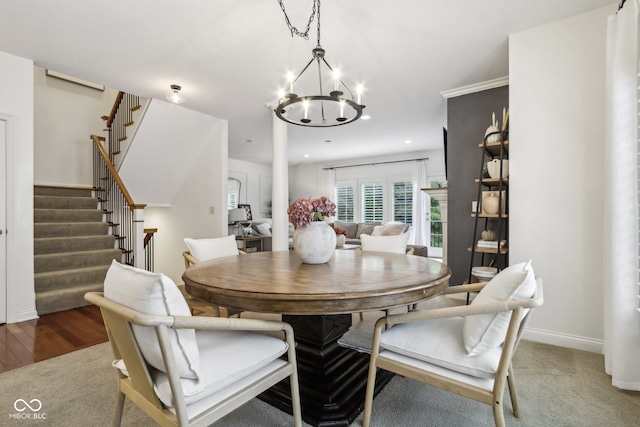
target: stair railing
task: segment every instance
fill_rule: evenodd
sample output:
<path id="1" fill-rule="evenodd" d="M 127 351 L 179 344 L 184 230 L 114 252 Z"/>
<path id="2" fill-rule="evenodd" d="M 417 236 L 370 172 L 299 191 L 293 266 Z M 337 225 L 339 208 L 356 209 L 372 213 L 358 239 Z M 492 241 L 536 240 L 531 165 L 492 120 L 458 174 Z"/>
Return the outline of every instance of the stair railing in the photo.
<path id="1" fill-rule="evenodd" d="M 127 128 L 133 124 L 133 112 L 141 108 L 139 96 L 126 93 L 120 91 L 117 96 L 109 116 L 103 116 L 102 118 L 106 123 L 106 129 L 108 132 L 108 142 L 105 148 L 109 156 L 110 161 L 115 164 L 115 156 L 121 153 L 121 143 L 128 139 L 127 132 Z"/>
<path id="2" fill-rule="evenodd" d="M 146 204 L 135 204 L 121 179 L 104 146 L 105 138 L 92 135 L 93 147 L 93 188 L 100 202 L 105 215 L 105 219 L 111 228 L 111 232 L 116 238 L 118 246 L 123 252 L 122 262 L 140 268 L 148 269 L 147 264 L 153 269 L 153 245 L 149 245 L 151 261 L 147 261 L 149 255 L 145 253 L 144 208 Z"/>

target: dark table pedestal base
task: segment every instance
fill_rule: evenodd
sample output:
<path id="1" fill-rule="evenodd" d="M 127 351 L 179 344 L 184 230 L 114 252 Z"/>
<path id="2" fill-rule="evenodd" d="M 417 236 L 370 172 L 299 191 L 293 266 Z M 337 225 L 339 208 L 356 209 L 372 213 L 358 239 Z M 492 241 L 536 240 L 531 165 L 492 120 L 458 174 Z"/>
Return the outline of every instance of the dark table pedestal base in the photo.
<path id="1" fill-rule="evenodd" d="M 283 321 L 293 325 L 297 345 L 296 350 L 301 397 L 302 415 L 305 422 L 315 426 L 348 426 L 363 410 L 370 355 L 338 346 L 337 340 L 351 327 L 352 314 L 312 316 L 304 315 L 283 315 Z M 291 414 L 290 388 L 286 380 L 260 395 L 261 399 Z M 376 395 L 389 381 L 394 375 L 381 369 L 376 378 Z"/>

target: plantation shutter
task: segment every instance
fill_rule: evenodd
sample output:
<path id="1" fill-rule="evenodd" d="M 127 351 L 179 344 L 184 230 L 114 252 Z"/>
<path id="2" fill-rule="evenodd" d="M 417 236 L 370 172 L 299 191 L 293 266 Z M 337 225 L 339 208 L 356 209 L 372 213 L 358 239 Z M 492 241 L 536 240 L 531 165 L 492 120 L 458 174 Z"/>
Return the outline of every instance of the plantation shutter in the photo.
<path id="1" fill-rule="evenodd" d="M 393 220 L 409 224 L 413 224 L 412 220 L 413 206 L 413 182 L 397 182 L 393 184 Z"/>
<path id="2" fill-rule="evenodd" d="M 336 188 L 337 206 L 337 218 L 339 221 L 350 222 L 354 222 L 354 216 L 355 192 L 353 186 L 340 186 Z"/>
<path id="3" fill-rule="evenodd" d="M 383 185 L 381 184 L 371 183 L 373 184 L 362 184 L 362 221 L 365 222 L 383 221 Z"/>

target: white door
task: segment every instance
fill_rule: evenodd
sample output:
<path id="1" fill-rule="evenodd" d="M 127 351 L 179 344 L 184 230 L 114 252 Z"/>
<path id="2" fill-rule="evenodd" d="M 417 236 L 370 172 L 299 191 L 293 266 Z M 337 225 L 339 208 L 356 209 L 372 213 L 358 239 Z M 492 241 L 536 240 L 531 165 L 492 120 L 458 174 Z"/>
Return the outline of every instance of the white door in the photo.
<path id="1" fill-rule="evenodd" d="M 0 209 L 0 296 L 0 324 L 6 323 L 7 317 L 7 295 L 6 252 L 6 169 L 6 122 L 0 119 Z"/>

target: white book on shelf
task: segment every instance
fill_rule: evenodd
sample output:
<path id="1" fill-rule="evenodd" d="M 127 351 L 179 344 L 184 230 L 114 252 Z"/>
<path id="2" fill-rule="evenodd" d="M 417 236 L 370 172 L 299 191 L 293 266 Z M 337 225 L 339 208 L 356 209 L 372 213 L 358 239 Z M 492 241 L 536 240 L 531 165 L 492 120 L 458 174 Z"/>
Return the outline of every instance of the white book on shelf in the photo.
<path id="1" fill-rule="evenodd" d="M 498 241 L 479 240 L 477 244 L 478 247 L 487 248 L 497 248 L 498 246 Z M 506 240 L 502 240 L 500 243 L 501 248 L 506 246 Z"/>

